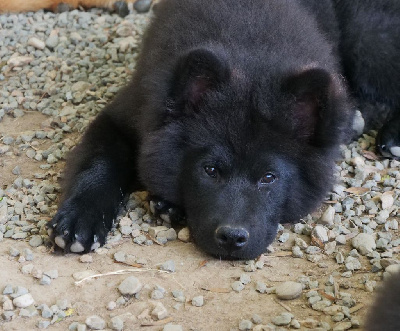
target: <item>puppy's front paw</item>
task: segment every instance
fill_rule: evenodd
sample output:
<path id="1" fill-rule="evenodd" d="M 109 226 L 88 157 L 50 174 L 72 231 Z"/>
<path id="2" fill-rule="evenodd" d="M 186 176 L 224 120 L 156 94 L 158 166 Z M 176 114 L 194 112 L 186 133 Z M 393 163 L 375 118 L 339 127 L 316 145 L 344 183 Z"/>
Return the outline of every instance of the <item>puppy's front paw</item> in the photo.
<path id="1" fill-rule="evenodd" d="M 111 227 L 112 220 L 106 220 L 107 215 L 87 205 L 83 202 L 79 202 L 73 199 L 69 199 L 60 207 L 57 213 L 47 225 L 49 235 L 57 247 L 62 248 L 65 252 L 82 253 L 86 253 L 99 247 L 105 243 L 107 234 Z"/>

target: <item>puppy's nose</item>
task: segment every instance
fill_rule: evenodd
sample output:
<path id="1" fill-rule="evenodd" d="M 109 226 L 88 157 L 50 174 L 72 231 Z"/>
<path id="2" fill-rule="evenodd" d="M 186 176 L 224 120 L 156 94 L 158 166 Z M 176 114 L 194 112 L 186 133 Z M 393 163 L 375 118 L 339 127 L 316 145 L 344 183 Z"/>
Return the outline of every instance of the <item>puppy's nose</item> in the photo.
<path id="1" fill-rule="evenodd" d="M 219 246 L 228 250 L 237 250 L 243 248 L 248 243 L 249 235 L 248 231 L 245 229 L 240 227 L 220 226 L 215 232 L 215 240 Z"/>

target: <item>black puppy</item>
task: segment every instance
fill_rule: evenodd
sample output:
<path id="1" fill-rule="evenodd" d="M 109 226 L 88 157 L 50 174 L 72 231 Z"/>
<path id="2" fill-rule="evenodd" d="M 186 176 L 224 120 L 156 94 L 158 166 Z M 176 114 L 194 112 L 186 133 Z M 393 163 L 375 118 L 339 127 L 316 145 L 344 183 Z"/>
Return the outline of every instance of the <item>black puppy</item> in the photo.
<path id="1" fill-rule="evenodd" d="M 346 82 L 341 74 L 347 74 L 351 90 L 366 103 L 383 104 L 385 109 L 394 109 L 399 105 L 400 93 L 393 88 L 400 77 L 399 36 L 400 2 L 384 0 L 380 1 L 282 0 L 213 0 L 212 5 L 207 0 L 163 0 L 159 5 L 143 43 L 143 48 L 133 80 L 95 120 L 69 158 L 63 189 L 63 196 L 58 212 L 49 224 L 51 234 L 58 246 L 72 252 L 86 252 L 103 244 L 124 196 L 131 191 L 144 188 L 169 205 L 177 206 L 185 212 L 191 232 L 197 244 L 208 253 L 224 258 L 247 259 L 257 257 L 273 241 L 279 223 L 296 221 L 316 208 L 332 185 L 334 160 L 338 157 L 338 146 L 350 136 L 355 107 L 349 101 Z M 374 113 L 375 108 L 369 106 L 363 115 L 367 128 L 383 120 L 389 112 Z"/>
<path id="2" fill-rule="evenodd" d="M 395 273 L 397 274 L 391 275 L 389 279 L 385 280 L 381 289 L 377 291 L 377 295 L 373 305 L 371 307 L 367 316 L 364 328 L 365 331 L 395 331 L 400 330 L 400 272 Z"/>

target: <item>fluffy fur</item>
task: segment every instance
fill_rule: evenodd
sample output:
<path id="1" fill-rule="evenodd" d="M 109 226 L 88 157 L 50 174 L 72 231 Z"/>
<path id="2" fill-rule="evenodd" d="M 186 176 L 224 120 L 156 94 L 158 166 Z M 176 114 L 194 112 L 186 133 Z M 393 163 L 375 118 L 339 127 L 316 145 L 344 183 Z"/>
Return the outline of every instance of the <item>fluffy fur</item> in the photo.
<path id="1" fill-rule="evenodd" d="M 196 243 L 207 252 L 223 258 L 245 259 L 257 257 L 274 240 L 278 223 L 295 221 L 315 209 L 332 186 L 334 164 L 340 145 L 352 134 L 351 127 L 355 107 L 342 74 L 342 64 L 348 67 L 359 59 L 358 49 L 346 49 L 356 36 L 347 33 L 351 25 L 347 10 L 359 8 L 377 11 L 369 2 L 317 0 L 313 1 L 287 0 L 278 1 L 258 0 L 214 0 L 211 7 L 206 0 L 164 0 L 157 7 L 154 20 L 144 39 L 142 52 L 132 81 L 92 124 L 70 158 L 63 188 L 64 195 L 58 212 L 49 225 L 55 242 L 67 251 L 82 252 L 103 244 L 123 197 L 133 190 L 144 188 L 160 199 L 183 210 Z M 395 83 L 400 76 L 400 71 L 388 61 L 399 60 L 399 53 L 391 54 L 380 64 L 382 71 L 395 67 L 391 80 L 375 75 L 376 80 L 366 83 L 362 71 L 356 72 L 349 78 L 353 90 L 368 103 L 384 102 L 382 85 Z M 400 7 L 396 1 L 379 1 L 390 9 L 388 15 L 389 21 Z M 378 44 L 386 35 L 374 34 L 375 40 L 366 40 L 365 48 Z M 394 110 L 400 95 L 390 94 L 389 108 Z M 386 30 L 389 36 L 399 30 L 398 19 Z M 374 113 L 366 111 L 363 115 L 367 123 Z M 393 39 L 394 48 L 399 46 L 398 39 Z M 366 93 L 365 86 L 376 93 Z"/>
<path id="2" fill-rule="evenodd" d="M 366 331 L 391 331 L 400 330 L 400 274 L 399 272 L 383 282 L 382 288 L 377 291 L 377 295 L 373 305 L 371 307 L 367 316 L 364 329 Z"/>

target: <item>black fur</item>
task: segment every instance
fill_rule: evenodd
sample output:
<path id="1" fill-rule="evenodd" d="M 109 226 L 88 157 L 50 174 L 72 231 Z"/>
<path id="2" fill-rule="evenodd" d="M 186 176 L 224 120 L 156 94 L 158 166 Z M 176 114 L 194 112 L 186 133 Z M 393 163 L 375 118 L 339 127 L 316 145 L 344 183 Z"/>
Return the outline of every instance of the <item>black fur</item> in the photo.
<path id="1" fill-rule="evenodd" d="M 400 273 L 398 272 L 383 282 L 382 288 L 379 289 L 374 303 L 371 307 L 367 316 L 364 329 L 366 331 L 391 331 L 400 330 Z"/>
<path id="2" fill-rule="evenodd" d="M 331 187 L 334 162 L 338 155 L 338 147 L 350 134 L 354 108 L 342 73 L 350 71 L 349 81 L 355 96 L 369 103 L 382 103 L 395 110 L 400 98 L 394 87 L 400 76 L 398 47 L 399 23 L 397 16 L 400 4 L 394 0 L 371 1 L 289 0 L 213 0 L 211 5 L 207 0 L 163 0 L 157 7 L 154 20 L 144 39 L 142 51 L 133 80 L 90 126 L 78 147 L 73 151 L 68 164 L 63 198 L 58 212 L 49 225 L 67 251 L 73 243 L 80 243 L 87 252 L 96 240 L 102 245 L 124 195 L 143 186 L 152 194 L 183 209 L 195 241 L 205 251 L 224 258 L 253 258 L 262 253 L 275 237 L 279 222 L 293 222 L 315 209 Z M 371 38 L 361 38 L 362 17 L 357 16 L 362 8 L 366 16 L 380 15 L 385 32 L 371 33 Z M 375 48 L 370 55 L 361 47 L 375 47 L 383 38 L 390 54 L 381 54 L 380 63 L 375 64 Z M 375 65 L 381 66 L 383 72 L 393 68 L 391 78 L 375 72 Z M 367 123 L 376 115 L 372 112 L 363 114 Z M 385 100 L 385 85 L 391 86 Z M 350 49 L 351 44 L 360 45 L 357 49 Z M 352 28 L 352 10 L 356 27 Z M 362 70 L 364 65 L 370 76 Z"/>

